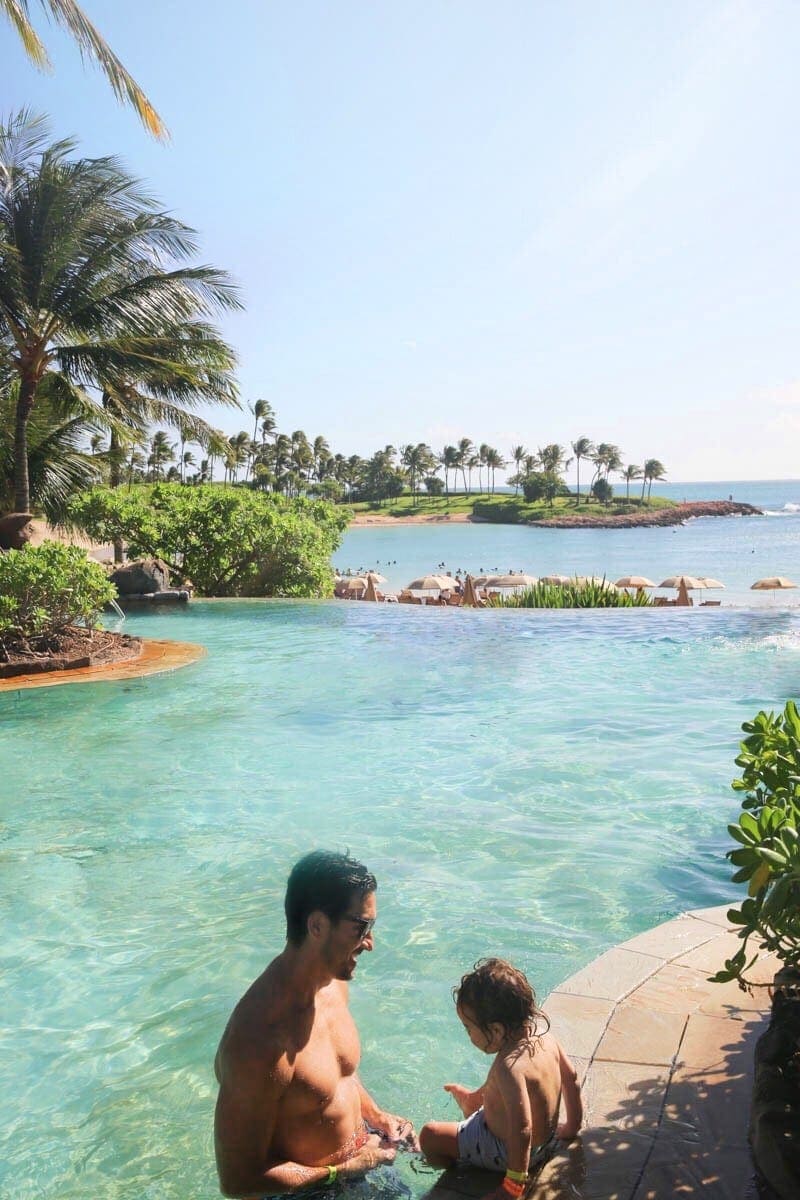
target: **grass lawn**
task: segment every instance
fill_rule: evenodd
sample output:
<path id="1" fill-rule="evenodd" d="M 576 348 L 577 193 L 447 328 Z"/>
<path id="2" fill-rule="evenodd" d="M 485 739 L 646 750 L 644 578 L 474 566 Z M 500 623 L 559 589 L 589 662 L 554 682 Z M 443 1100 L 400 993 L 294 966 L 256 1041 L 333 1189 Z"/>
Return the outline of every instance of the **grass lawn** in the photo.
<path id="1" fill-rule="evenodd" d="M 448 498 L 423 495 L 413 498 L 406 492 L 399 498 L 381 503 L 362 501 L 345 505 L 355 515 L 362 513 L 399 518 L 419 516 L 443 516 L 450 514 L 466 513 L 494 523 L 522 523 L 527 521 L 572 516 L 578 512 L 583 516 L 606 517 L 610 515 L 634 513 L 644 510 L 653 511 L 674 506 L 674 502 L 660 497 L 653 497 L 642 504 L 632 497 L 630 503 L 616 497 L 606 507 L 594 501 L 588 504 L 581 498 L 580 508 L 576 509 L 574 496 L 557 497 L 552 506 L 544 502 L 526 503 L 521 495 L 500 494 L 495 496 L 458 493 L 453 494 Z"/>

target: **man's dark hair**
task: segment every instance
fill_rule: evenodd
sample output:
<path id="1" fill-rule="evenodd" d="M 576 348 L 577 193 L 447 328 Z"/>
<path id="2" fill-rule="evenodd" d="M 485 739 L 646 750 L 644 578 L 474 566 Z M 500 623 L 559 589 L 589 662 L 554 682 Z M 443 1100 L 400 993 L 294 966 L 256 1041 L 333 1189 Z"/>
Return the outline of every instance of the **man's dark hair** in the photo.
<path id="1" fill-rule="evenodd" d="M 321 911 L 335 922 L 345 914 L 354 895 L 363 896 L 377 890 L 377 882 L 373 874 L 362 864 L 345 853 L 317 850 L 306 855 L 295 864 L 288 879 L 285 901 L 285 910 L 287 926 L 287 940 L 294 945 L 300 945 L 306 937 L 308 916 L 315 911 Z"/>
<path id="2" fill-rule="evenodd" d="M 468 1008 L 478 1026 L 488 1035 L 491 1023 L 501 1024 L 507 1036 L 520 1036 L 527 1026 L 534 1037 L 538 1032 L 538 1020 L 543 1020 L 549 1029 L 549 1021 L 537 1005 L 535 994 L 524 974 L 507 961 L 495 957 L 477 961 L 473 970 L 463 976 L 459 985 L 452 990 L 457 1007 Z"/>

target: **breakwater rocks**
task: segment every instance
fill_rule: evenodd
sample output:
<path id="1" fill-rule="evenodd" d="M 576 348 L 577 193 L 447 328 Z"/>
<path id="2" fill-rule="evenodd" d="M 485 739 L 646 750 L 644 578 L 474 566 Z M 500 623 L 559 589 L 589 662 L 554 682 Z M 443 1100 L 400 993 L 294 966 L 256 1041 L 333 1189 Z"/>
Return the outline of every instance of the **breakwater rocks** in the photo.
<path id="1" fill-rule="evenodd" d="M 702 517 L 739 516 L 764 515 L 761 509 L 749 504 L 730 501 L 729 500 L 685 502 L 665 509 L 636 511 L 612 515 L 578 513 L 527 522 L 530 526 L 554 528 L 622 528 L 682 525 L 688 519 Z"/>

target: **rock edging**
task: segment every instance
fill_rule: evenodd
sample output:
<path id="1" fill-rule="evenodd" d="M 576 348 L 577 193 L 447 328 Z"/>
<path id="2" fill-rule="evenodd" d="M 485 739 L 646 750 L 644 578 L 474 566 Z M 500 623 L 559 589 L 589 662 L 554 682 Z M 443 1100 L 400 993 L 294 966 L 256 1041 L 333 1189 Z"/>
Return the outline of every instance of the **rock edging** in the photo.
<path id="1" fill-rule="evenodd" d="M 566 516 L 541 519 L 527 522 L 528 526 L 543 528 L 624 528 L 666 526 L 682 524 L 691 519 L 702 517 L 741 516 L 763 515 L 763 511 L 755 506 L 745 503 L 729 501 L 696 501 L 677 504 L 670 508 L 632 513 L 603 516 L 576 513 Z"/>

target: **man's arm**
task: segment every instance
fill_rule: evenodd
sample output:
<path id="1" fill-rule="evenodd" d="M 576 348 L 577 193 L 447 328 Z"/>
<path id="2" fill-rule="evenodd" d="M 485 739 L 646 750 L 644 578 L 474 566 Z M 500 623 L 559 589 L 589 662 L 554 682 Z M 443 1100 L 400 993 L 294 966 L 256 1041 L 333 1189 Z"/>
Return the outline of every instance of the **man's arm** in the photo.
<path id="1" fill-rule="evenodd" d="M 359 1093 L 362 1116 L 368 1126 L 382 1133 L 389 1142 L 403 1146 L 413 1150 L 419 1150 L 419 1144 L 413 1124 L 410 1120 L 382 1111 L 362 1084 L 360 1078 L 356 1075 L 356 1081 Z"/>
<path id="2" fill-rule="evenodd" d="M 577 1135 L 583 1120 L 583 1109 L 581 1092 L 576 1069 L 559 1043 L 559 1062 L 561 1078 L 561 1094 L 565 1110 L 565 1121 L 559 1125 L 556 1132 L 558 1137 L 563 1140 L 571 1140 Z"/>

